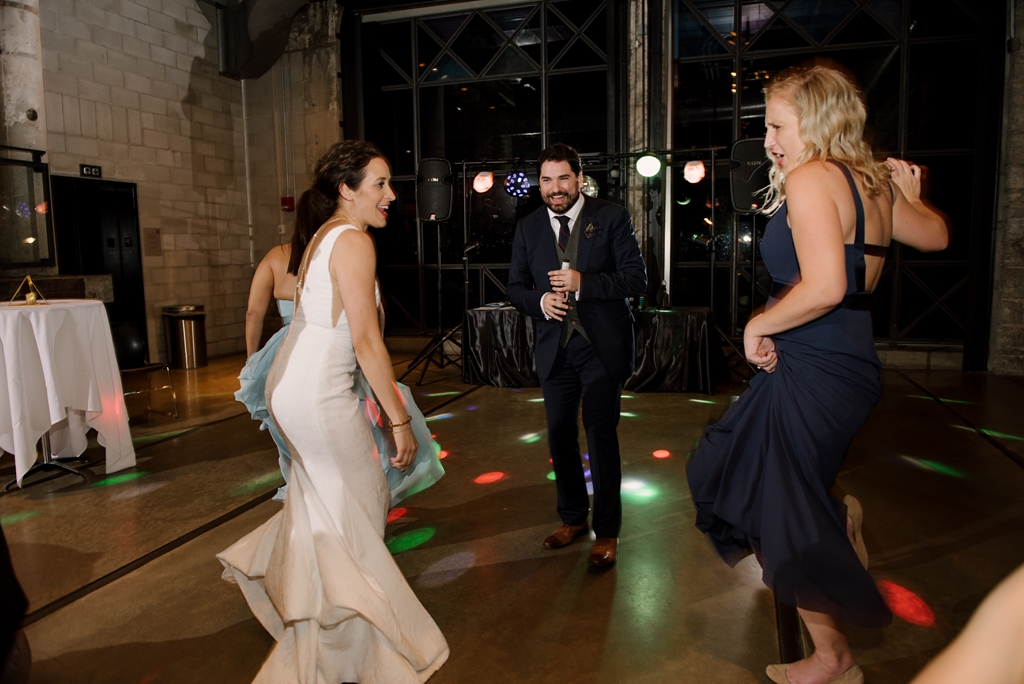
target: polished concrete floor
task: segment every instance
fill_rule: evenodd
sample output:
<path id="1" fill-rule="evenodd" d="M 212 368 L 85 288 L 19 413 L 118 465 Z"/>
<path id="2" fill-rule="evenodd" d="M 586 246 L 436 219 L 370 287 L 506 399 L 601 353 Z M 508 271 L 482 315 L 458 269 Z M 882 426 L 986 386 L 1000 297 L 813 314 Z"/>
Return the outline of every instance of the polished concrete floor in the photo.
<path id="1" fill-rule="evenodd" d="M 557 523 L 539 390 L 463 386 L 457 371 L 432 369 L 414 392 L 445 453 L 446 478 L 393 511 L 386 537 L 398 563 L 450 642 L 451 658 L 431 682 L 766 682 L 763 666 L 780 659 L 774 605 L 752 558 L 729 570 L 693 526 L 693 510 L 685 480 L 685 461 L 708 422 L 717 419 L 744 385 L 721 386 L 715 395 L 628 394 L 621 423 L 625 518 L 618 565 L 603 572 L 587 567 L 588 541 L 552 553 L 539 544 Z M 268 498 L 280 482 L 273 443 L 231 398 L 242 357 L 228 357 L 200 371 L 176 372 L 179 420 L 144 412 L 145 400 L 133 396 L 129 404 L 139 461 L 136 469 L 105 477 L 99 447 L 88 450 L 90 480 L 38 475 L 25 488 L 0 497 L 0 517 L 18 575 L 31 601 L 26 631 L 33 651 L 32 683 L 251 682 L 272 641 L 250 613 L 237 588 L 221 580 L 216 554 L 268 518 L 280 507 Z M 873 574 L 899 615 L 887 630 L 849 630 L 855 652 L 873 684 L 906 682 L 957 633 L 985 594 L 1024 559 L 1024 380 L 947 371 L 886 370 L 882 402 L 852 447 L 836 487 L 862 499 Z M 413 354 L 401 344 L 394 355 L 399 371 Z M 12 459 L 0 457 L 0 478 L 12 475 Z M 154 398 L 154 407 L 167 408 L 167 392 Z"/>

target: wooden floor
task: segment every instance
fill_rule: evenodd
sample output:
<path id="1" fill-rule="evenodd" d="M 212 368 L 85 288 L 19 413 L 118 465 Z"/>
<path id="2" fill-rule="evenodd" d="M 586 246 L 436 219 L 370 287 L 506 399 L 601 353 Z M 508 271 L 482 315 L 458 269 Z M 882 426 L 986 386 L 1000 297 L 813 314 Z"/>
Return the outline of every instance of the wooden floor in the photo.
<path id="1" fill-rule="evenodd" d="M 432 368 L 414 393 L 445 452 L 446 478 L 393 512 L 386 539 L 407 578 L 448 639 L 452 657 L 430 682 L 703 682 L 766 682 L 764 666 L 779 659 L 773 600 L 752 558 L 730 570 L 693 526 L 693 508 L 685 478 L 685 462 L 707 423 L 717 419 L 744 385 L 722 386 L 714 396 L 679 394 L 626 394 L 620 426 L 624 481 L 624 520 L 617 566 L 598 572 L 586 566 L 589 539 L 558 551 L 545 551 L 540 542 L 557 524 L 539 391 L 463 386 L 457 370 Z M 250 682 L 272 644 L 235 587 L 221 580 L 217 553 L 280 510 L 269 498 L 280 482 L 273 442 L 232 398 L 241 356 L 214 360 L 206 370 L 175 373 L 180 420 L 142 412 L 146 404 L 136 396 L 129 404 L 139 466 L 112 476 L 102 474 L 100 448 L 89 449 L 91 479 L 43 475 L 0 499 L 0 517 L 21 583 L 32 601 L 26 631 L 33 652 L 32 683 Z M 885 370 L 883 400 L 851 449 L 836 487 L 862 500 L 872 574 L 894 602 L 898 618 L 885 630 L 850 629 L 851 643 L 872 684 L 905 683 L 960 630 L 985 593 L 1024 560 L 1024 386 L 1020 379 L 958 372 Z M 0 458 L 0 478 L 13 476 L 13 459 Z M 398 370 L 413 357 L 409 350 L 395 352 Z M 169 395 L 154 397 L 157 408 L 168 408 Z"/>

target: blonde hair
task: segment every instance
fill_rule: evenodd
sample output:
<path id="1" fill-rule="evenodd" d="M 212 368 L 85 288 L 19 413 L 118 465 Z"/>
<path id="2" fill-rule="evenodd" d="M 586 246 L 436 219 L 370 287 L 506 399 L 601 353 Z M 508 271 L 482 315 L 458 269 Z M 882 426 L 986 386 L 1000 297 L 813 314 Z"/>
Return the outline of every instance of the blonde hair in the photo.
<path id="1" fill-rule="evenodd" d="M 869 196 L 876 196 L 889 180 L 890 172 L 886 165 L 875 160 L 871 149 L 863 137 L 866 118 L 866 108 L 856 87 L 837 69 L 820 66 L 784 73 L 764 89 L 766 103 L 772 97 L 782 98 L 795 109 L 799 119 L 799 134 L 806 147 L 795 161 L 792 169 L 812 160 L 825 161 L 833 159 L 842 163 L 860 175 L 865 189 Z M 774 156 L 769 154 L 771 161 L 764 213 L 773 214 L 785 202 L 785 175 Z"/>

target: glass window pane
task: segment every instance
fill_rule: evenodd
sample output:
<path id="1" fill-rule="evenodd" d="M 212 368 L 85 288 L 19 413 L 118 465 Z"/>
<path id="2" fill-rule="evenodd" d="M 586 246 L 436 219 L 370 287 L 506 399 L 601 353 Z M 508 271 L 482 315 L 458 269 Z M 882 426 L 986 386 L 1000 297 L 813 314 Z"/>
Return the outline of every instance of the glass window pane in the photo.
<path id="1" fill-rule="evenodd" d="M 980 28 L 977 21 L 956 3 L 951 0 L 912 0 L 910 17 L 911 22 L 917 22 L 912 34 L 912 38 L 967 35 L 977 34 Z"/>
<path id="2" fill-rule="evenodd" d="M 733 115 L 731 61 L 714 61 L 716 62 L 682 63 L 676 65 L 673 112 L 674 119 L 673 144 L 675 148 L 722 146 L 732 145 Z"/>
<path id="3" fill-rule="evenodd" d="M 456 164 L 464 160 L 534 158 L 540 150 L 541 115 L 539 78 L 525 78 L 503 79 L 434 88 L 422 88 L 420 94 L 422 156 L 427 157 L 444 157 Z"/>
<path id="4" fill-rule="evenodd" d="M 524 54 L 513 45 L 509 45 L 502 53 L 488 71 L 489 75 L 524 74 L 535 73 L 539 71 L 539 67 L 531 62 Z"/>
<path id="5" fill-rule="evenodd" d="M 514 34 L 535 9 L 535 5 L 525 5 L 525 6 L 486 11 L 485 13 L 503 32 L 507 38 L 511 38 Z"/>
<path id="6" fill-rule="evenodd" d="M 495 56 L 506 40 L 505 36 L 496 31 L 482 16 L 476 13 L 452 44 L 452 50 L 474 71 L 479 75 L 484 68 Z"/>
<path id="7" fill-rule="evenodd" d="M 577 38 L 572 44 L 564 53 L 560 59 L 554 64 L 553 68 L 558 69 L 564 69 L 597 66 L 602 66 L 606 64 L 606 60 L 595 52 L 585 41 Z"/>
<path id="8" fill-rule="evenodd" d="M 450 42 L 452 38 L 456 33 L 469 15 L 467 14 L 456 14 L 422 19 L 423 23 L 437 36 L 445 43 Z"/>
<path id="9" fill-rule="evenodd" d="M 472 78 L 473 75 L 461 64 L 448 53 L 444 53 L 438 61 L 436 66 L 432 67 L 423 80 L 426 83 L 433 83 L 458 80 Z"/>
<path id="10" fill-rule="evenodd" d="M 976 143 L 977 113 L 979 98 L 975 91 L 982 80 L 978 74 L 978 61 L 982 48 L 976 40 L 962 42 L 912 45 L 910 49 L 910 76 L 908 108 L 908 121 L 914 123 L 907 128 L 907 148 L 913 150 L 972 148 Z M 962 91 L 958 97 L 949 97 L 949 87 L 951 83 L 961 84 Z"/>
<path id="11" fill-rule="evenodd" d="M 391 162 L 393 175 L 415 174 L 413 142 L 413 113 L 411 89 L 396 91 L 370 91 L 365 94 L 367 111 L 373 114 L 365 118 L 365 133 L 366 139 L 379 145 Z"/>
<path id="12" fill-rule="evenodd" d="M 824 2 L 817 0 L 794 0 L 784 9 L 784 14 L 816 41 L 821 42 L 838 27 L 841 22 L 849 16 L 856 6 L 852 0 L 831 0 Z"/>
<path id="13" fill-rule="evenodd" d="M 726 54 L 727 52 L 725 45 L 713 36 L 701 20 L 686 5 L 679 1 L 675 7 L 675 57 L 679 58 Z"/>
<path id="14" fill-rule="evenodd" d="M 528 21 L 525 28 L 523 28 L 515 38 L 515 44 L 523 49 L 531 58 L 538 65 L 542 63 L 541 54 L 541 15 L 539 10 Z"/>
<path id="15" fill-rule="evenodd" d="M 723 38 L 732 36 L 734 31 L 734 5 L 733 0 L 694 0 L 693 4 Z"/>
<path id="16" fill-rule="evenodd" d="M 387 55 L 406 77 L 411 73 L 412 64 L 411 21 L 391 23 L 363 23 L 362 28 L 362 37 L 364 41 L 371 43 L 374 47 Z"/>
<path id="17" fill-rule="evenodd" d="M 601 50 L 606 54 L 609 52 L 608 41 L 608 29 L 607 8 L 596 17 L 592 21 L 589 26 L 585 29 L 584 34 Z"/>
<path id="18" fill-rule="evenodd" d="M 547 56 L 549 65 L 553 63 L 559 54 L 565 47 L 570 39 L 575 35 L 575 31 L 570 27 L 554 12 L 549 10 L 547 17 Z"/>
<path id="19" fill-rule="evenodd" d="M 902 30 L 902 6 L 903 0 L 871 0 L 868 5 L 872 12 L 897 35 L 900 35 Z"/>
<path id="20" fill-rule="evenodd" d="M 441 48 L 438 43 L 422 26 L 417 26 L 417 38 L 418 62 L 419 76 L 422 77 L 440 52 Z"/>
<path id="21" fill-rule="evenodd" d="M 549 121 L 549 143 L 563 142 L 572 146 L 582 153 L 607 151 L 607 72 L 603 70 L 574 74 L 552 75 L 548 80 Z M 581 103 L 592 103 L 582 107 Z"/>
<path id="22" fill-rule="evenodd" d="M 744 48 L 749 45 L 754 38 L 775 15 L 775 11 L 762 2 L 744 2 L 741 9 L 741 18 L 740 35 Z"/>
<path id="23" fill-rule="evenodd" d="M 386 227 L 371 231 L 377 246 L 379 263 L 396 264 L 417 264 L 416 207 L 416 182 L 412 180 L 392 181 L 392 188 L 398 198 L 392 202 L 388 215 Z"/>
<path id="24" fill-rule="evenodd" d="M 853 43 L 860 43 L 891 40 L 898 38 L 877 21 L 866 11 L 860 11 L 849 23 L 840 30 L 838 34 L 829 41 L 830 45 Z"/>
<path id="25" fill-rule="evenodd" d="M 810 44 L 779 15 L 775 20 L 755 39 L 749 49 L 754 50 L 778 50 L 804 48 Z"/>
<path id="26" fill-rule="evenodd" d="M 565 0 L 552 3 L 554 8 L 566 18 L 578 30 L 588 21 L 593 14 L 594 10 L 598 3 L 593 0 Z"/>
<path id="27" fill-rule="evenodd" d="M 44 192 L 44 182 L 46 178 L 43 172 L 30 166 L 3 164 L 0 168 L 0 265 L 7 267 L 52 265 L 51 243 L 46 220 L 49 209 Z"/>

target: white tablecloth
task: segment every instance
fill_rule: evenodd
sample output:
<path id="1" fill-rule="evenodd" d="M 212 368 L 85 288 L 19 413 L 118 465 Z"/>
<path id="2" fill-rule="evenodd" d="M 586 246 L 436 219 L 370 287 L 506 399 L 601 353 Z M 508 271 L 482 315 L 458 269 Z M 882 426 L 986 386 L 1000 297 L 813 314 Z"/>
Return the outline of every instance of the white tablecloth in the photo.
<path id="1" fill-rule="evenodd" d="M 105 307 L 98 300 L 50 300 L 49 305 L 25 306 L 0 303 L 0 448 L 15 455 L 18 484 L 36 460 L 35 446 L 38 439 L 49 429 L 52 454 L 56 457 L 80 456 L 87 447 L 86 433 L 89 428 L 97 429 L 99 443 L 106 447 L 106 472 L 110 473 L 132 467 L 136 464 L 122 388 Z"/>

